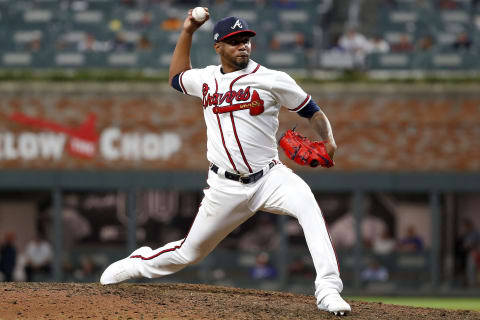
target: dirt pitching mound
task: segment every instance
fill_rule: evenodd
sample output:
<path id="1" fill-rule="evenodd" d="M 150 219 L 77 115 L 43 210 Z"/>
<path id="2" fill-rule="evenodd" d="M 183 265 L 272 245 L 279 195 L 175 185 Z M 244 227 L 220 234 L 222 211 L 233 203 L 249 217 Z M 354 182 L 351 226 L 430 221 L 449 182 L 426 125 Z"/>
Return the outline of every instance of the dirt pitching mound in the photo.
<path id="1" fill-rule="evenodd" d="M 102 286 L 98 284 L 70 283 L 0 283 L 0 319 L 205 319 L 334 319 L 338 317 L 317 309 L 314 297 L 310 296 L 278 292 L 251 290 L 203 285 L 179 284 L 124 284 L 109 286 Z M 348 318 L 353 319 L 480 319 L 480 313 L 471 311 L 451 311 L 436 309 L 404 307 L 384 304 L 349 301 L 353 310 Z"/>

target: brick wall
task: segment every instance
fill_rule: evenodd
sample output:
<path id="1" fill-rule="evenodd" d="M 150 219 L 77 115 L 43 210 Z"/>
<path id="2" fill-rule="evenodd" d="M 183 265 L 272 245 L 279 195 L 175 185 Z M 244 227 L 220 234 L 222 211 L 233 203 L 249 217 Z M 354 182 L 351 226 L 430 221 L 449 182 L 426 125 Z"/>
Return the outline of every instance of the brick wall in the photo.
<path id="1" fill-rule="evenodd" d="M 177 93 L 163 84 L 57 84 L 5 83 L 0 85 L 0 168 L 75 169 L 168 169 L 205 170 L 207 166 L 205 126 L 200 101 Z M 333 85 L 318 84 L 304 87 L 324 110 L 331 121 L 339 148 L 336 158 L 336 167 L 331 170 L 350 171 L 476 171 L 480 170 L 480 86 L 472 85 L 438 86 L 418 85 Z M 306 120 L 285 110 L 280 113 L 280 133 L 296 124 L 300 132 L 315 137 Z M 35 145 L 49 133 L 56 134 L 55 141 L 64 141 L 64 148 L 56 153 L 45 156 L 45 146 Z M 93 123 L 94 137 L 83 136 L 83 127 L 90 119 Z M 85 142 L 72 151 L 71 144 L 76 138 Z M 285 159 L 282 154 L 284 162 L 296 169 L 306 170 Z M 93 153 L 82 153 L 83 148 L 93 147 Z M 106 132 L 115 132 L 114 138 L 108 140 Z"/>

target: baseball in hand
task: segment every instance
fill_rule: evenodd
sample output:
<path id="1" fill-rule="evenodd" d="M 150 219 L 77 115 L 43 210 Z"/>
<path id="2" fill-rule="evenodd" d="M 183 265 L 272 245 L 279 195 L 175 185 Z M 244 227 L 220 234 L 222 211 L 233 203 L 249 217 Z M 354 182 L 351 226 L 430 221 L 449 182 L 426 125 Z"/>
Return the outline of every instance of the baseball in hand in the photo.
<path id="1" fill-rule="evenodd" d="M 195 7 L 192 11 L 192 17 L 198 22 L 202 22 L 206 19 L 207 15 L 207 14 L 206 10 L 202 7 Z"/>

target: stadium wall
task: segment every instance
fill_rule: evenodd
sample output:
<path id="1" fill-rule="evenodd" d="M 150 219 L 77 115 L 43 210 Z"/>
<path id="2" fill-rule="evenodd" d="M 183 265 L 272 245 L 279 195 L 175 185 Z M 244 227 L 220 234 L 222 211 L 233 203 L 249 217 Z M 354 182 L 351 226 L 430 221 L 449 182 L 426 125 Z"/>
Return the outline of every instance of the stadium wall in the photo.
<path id="1" fill-rule="evenodd" d="M 163 84 L 37 83 L 2 83 L 0 88 L 0 166 L 4 169 L 67 169 L 72 170 L 91 169 L 106 170 L 131 169 L 142 170 L 149 169 L 165 171 L 176 170 L 198 171 L 207 168 L 205 127 L 200 100 L 177 93 Z M 334 171 L 427 172 L 471 172 L 480 170 L 480 92 L 477 85 L 382 85 L 302 84 L 327 114 L 331 121 L 339 148 Z M 294 126 L 311 137 L 315 137 L 306 120 L 284 110 L 280 114 L 279 136 L 286 129 Z M 289 163 L 293 167 L 300 170 L 306 169 Z"/>

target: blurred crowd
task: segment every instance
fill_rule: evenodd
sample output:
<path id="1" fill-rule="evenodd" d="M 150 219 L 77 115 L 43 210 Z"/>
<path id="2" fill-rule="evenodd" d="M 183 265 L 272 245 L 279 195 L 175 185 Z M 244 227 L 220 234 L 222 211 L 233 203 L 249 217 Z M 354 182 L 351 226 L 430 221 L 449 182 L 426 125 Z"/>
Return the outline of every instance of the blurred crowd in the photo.
<path id="1" fill-rule="evenodd" d="M 459 21 L 438 23 L 440 17 L 448 10 L 463 10 L 470 16 L 468 10 L 462 7 L 460 1 L 439 1 L 417 0 L 408 2 L 411 7 L 407 11 L 399 5 L 405 1 L 387 0 L 375 0 L 377 13 L 398 11 L 409 12 L 417 18 L 402 22 L 391 30 L 380 22 L 380 17 L 376 23 L 367 25 L 360 17 L 344 17 L 339 14 L 339 6 L 353 6 L 348 10 L 354 13 L 356 8 L 359 15 L 368 16 L 368 12 L 362 12 L 360 7 L 354 8 L 355 2 L 324 0 L 313 2 L 315 9 L 307 14 L 314 15 L 311 22 L 308 18 L 303 24 L 309 26 L 310 32 L 306 33 L 304 29 L 293 23 L 279 26 L 267 19 L 256 22 L 259 34 L 265 34 L 267 43 L 254 39 L 253 43 L 265 53 L 302 53 L 303 65 L 309 68 L 317 65 L 317 56 L 323 52 L 351 54 L 355 68 L 361 69 L 368 67 L 366 59 L 370 54 L 397 53 L 424 53 L 443 52 L 480 54 L 480 48 L 474 35 L 480 33 L 480 14 L 473 17 L 472 25 Z M 121 0 L 119 8 L 136 10 L 135 15 L 126 20 L 125 16 L 114 14 L 102 21 L 100 30 L 80 32 L 73 27 L 65 28 L 54 41 L 53 47 L 59 52 L 151 52 L 157 50 L 173 50 L 175 36 L 170 37 L 181 30 L 186 8 L 192 8 L 198 5 L 210 7 L 219 14 L 230 14 L 233 7 L 231 2 L 223 0 L 186 1 L 176 0 L 160 1 L 154 0 Z M 266 7 L 283 12 L 299 10 L 299 4 L 291 0 L 256 0 L 248 4 L 248 10 L 259 11 Z M 24 42 L 24 50 L 38 52 L 52 45 L 51 38 L 32 34 L 31 40 Z M 89 10 L 89 2 L 85 0 L 68 1 L 64 0 L 59 2 L 59 8 L 80 12 Z M 152 12 L 159 9 L 166 15 L 161 21 L 154 18 Z M 471 0 L 470 6 L 471 10 L 480 10 L 479 1 Z M 156 38 L 156 33 L 166 33 L 168 37 Z M 211 25 L 207 22 L 203 29 L 211 31 Z M 436 18 L 430 23 L 425 23 L 431 17 Z M 448 35 L 449 39 L 441 40 L 444 35 Z M 50 28 L 55 29 L 54 22 Z"/>
<path id="2" fill-rule="evenodd" d="M 5 236 L 3 241 L 0 246 L 0 272 L 3 277 L 3 281 L 38 281 L 51 279 L 52 274 L 53 250 L 51 244 L 41 235 L 36 236 L 28 242 L 23 250 L 19 251 L 15 243 L 15 234 L 9 231 Z"/>
<path id="3" fill-rule="evenodd" d="M 63 272 L 70 281 L 96 281 L 104 267 L 109 264 L 108 252 L 82 251 L 82 248 L 104 248 L 119 247 L 122 255 L 125 244 L 127 216 L 124 193 L 85 193 L 65 194 L 63 217 Z M 289 217 L 281 223 L 280 216 L 259 211 L 221 242 L 218 249 L 252 257 L 245 275 L 253 280 L 276 280 L 284 273 L 291 277 L 313 279 L 315 271 L 308 252 L 301 227 L 295 219 Z M 393 280 L 399 257 L 423 257 L 428 261 L 430 247 L 419 233 L 415 224 L 405 224 L 397 230 L 397 235 L 393 236 L 395 229 L 378 217 L 368 214 L 361 220 L 362 242 L 366 259 L 361 271 L 361 279 L 364 284 L 383 283 Z M 137 243 L 155 248 L 180 239 L 187 233 L 202 197 L 202 193 L 152 190 L 138 194 L 137 227 Z M 45 281 L 53 278 L 52 267 L 54 253 L 47 235 L 51 233 L 51 219 L 46 215 L 38 219 L 40 232 L 21 248 L 17 246 L 14 232 L 10 232 L 0 235 L 0 278 L 4 281 Z M 455 243 L 455 266 L 456 286 L 480 288 L 480 229 L 471 219 L 463 219 Z M 342 254 L 351 258 L 357 244 L 356 223 L 352 213 L 336 214 L 332 204 L 325 200 L 325 210 L 334 214 L 327 216 L 330 235 L 342 263 Z M 215 279 L 224 279 L 228 273 L 227 269 L 215 268 L 212 275 Z M 287 265 L 280 271 L 278 257 L 282 256 Z M 282 251 L 286 243 L 288 254 Z M 340 206 L 338 211 L 344 211 L 344 207 Z M 283 227 L 286 233 L 280 232 Z M 335 203 L 345 203 L 340 200 Z"/>

